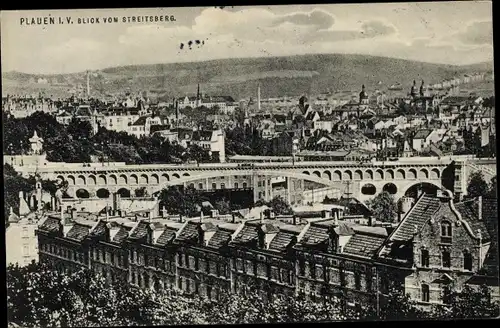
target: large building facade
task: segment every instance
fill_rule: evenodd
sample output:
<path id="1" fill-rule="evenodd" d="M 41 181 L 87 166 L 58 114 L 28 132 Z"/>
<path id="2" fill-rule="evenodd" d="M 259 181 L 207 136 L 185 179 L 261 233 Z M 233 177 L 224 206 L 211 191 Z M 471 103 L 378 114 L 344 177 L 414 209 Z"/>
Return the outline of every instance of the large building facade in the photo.
<path id="1" fill-rule="evenodd" d="M 191 219 L 159 217 L 155 218 L 128 218 L 110 215 L 90 221 L 80 220 L 76 215 L 50 216 L 38 228 L 40 261 L 53 264 L 60 270 L 72 270 L 84 266 L 104 275 L 111 281 L 121 278 L 136 286 L 157 289 L 174 289 L 211 298 L 230 293 L 245 293 L 252 289 L 258 291 L 264 300 L 279 295 L 294 295 L 303 294 L 312 299 L 320 300 L 326 297 L 339 296 L 347 306 L 359 306 L 380 301 L 392 286 L 408 294 L 423 307 L 446 302 L 446 293 L 452 289 L 459 289 L 473 278 L 480 284 L 493 279 L 480 278 L 489 275 L 481 271 L 488 265 L 497 267 L 495 235 L 488 222 L 498 220 L 496 212 L 481 210 L 480 204 L 487 204 L 489 209 L 496 207 L 496 200 L 478 199 L 455 204 L 449 194 L 444 193 L 437 198 L 422 194 L 411 209 L 396 227 L 384 227 L 369 219 L 367 224 L 354 223 L 344 217 L 340 208 L 335 208 L 314 219 L 302 219 L 298 217 L 264 217 L 248 220 L 239 219 L 236 215 L 224 217 L 216 215 Z M 498 281 L 490 284 L 494 296 L 498 297 Z"/>

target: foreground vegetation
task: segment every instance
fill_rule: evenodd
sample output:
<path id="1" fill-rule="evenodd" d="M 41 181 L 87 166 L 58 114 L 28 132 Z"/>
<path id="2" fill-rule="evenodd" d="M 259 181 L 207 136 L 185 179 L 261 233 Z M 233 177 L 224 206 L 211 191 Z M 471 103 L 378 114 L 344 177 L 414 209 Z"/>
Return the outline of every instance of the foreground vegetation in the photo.
<path id="1" fill-rule="evenodd" d="M 59 273 L 44 265 L 33 263 L 26 267 L 21 267 L 10 265 L 7 269 L 7 293 L 8 321 L 26 327 L 72 326 L 79 327 L 146 325 L 234 324 L 249 323 L 278 323 L 353 320 L 391 320 L 445 318 L 475 318 L 494 317 L 498 315 L 498 305 L 491 302 L 491 297 L 486 286 L 478 291 L 467 287 L 460 293 L 451 293 L 447 307 L 437 307 L 430 312 L 422 312 L 407 297 L 393 292 L 378 310 L 366 305 L 357 309 L 345 308 L 340 299 L 333 299 L 315 303 L 302 297 L 276 297 L 272 301 L 264 303 L 262 298 L 256 293 L 248 292 L 246 296 L 225 294 L 217 301 L 170 291 L 157 292 L 130 287 L 124 281 L 109 285 L 103 276 L 94 274 L 86 269 L 70 274 Z"/>

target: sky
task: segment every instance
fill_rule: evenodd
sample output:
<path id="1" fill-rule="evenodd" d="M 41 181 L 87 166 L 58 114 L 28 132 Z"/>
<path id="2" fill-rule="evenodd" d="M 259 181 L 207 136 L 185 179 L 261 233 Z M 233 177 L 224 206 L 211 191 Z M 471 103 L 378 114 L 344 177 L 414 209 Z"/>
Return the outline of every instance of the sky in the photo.
<path id="1" fill-rule="evenodd" d="M 462 65 L 493 60 L 492 7 L 490 2 L 466 1 L 446 2 L 361 4 L 299 5 L 246 7 L 163 8 L 27 11 L 2 11 L 1 16 L 1 70 L 40 74 L 70 73 L 126 65 L 189 62 L 228 58 L 279 56 L 324 53 L 341 53 L 383 56 L 437 63 Z M 57 23 L 59 16 L 64 22 L 68 16 L 73 20 L 74 24 L 34 25 L 21 24 L 21 19 L 30 20 L 38 17 L 54 17 Z M 175 21 L 129 23 L 122 21 L 123 17 L 144 16 L 175 16 Z M 90 17 L 99 18 L 99 24 L 78 24 L 77 20 Z M 119 23 L 103 23 L 103 17 L 118 17 Z M 200 40 L 200 45 L 189 48 L 186 43 L 190 40 Z M 185 44 L 184 49 L 179 48 L 181 43 Z"/>

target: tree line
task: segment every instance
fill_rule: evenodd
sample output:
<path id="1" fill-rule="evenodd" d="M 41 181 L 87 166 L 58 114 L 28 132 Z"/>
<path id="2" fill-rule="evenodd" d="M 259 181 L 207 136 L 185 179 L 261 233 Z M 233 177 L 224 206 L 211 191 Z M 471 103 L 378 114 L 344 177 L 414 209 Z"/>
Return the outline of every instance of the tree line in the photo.
<path id="1" fill-rule="evenodd" d="M 37 131 L 39 137 L 44 139 L 43 147 L 46 153 L 48 161 L 57 162 L 80 163 L 89 163 L 95 161 L 107 161 L 124 162 L 132 164 L 179 163 L 190 161 L 205 162 L 212 162 L 216 160 L 207 150 L 195 144 L 191 144 L 186 148 L 177 143 L 173 143 L 156 135 L 138 138 L 125 132 L 110 131 L 100 126 L 95 134 L 90 122 L 73 118 L 67 126 L 60 124 L 54 116 L 41 112 L 36 112 L 25 118 L 15 118 L 3 112 L 4 135 L 3 144 L 6 155 L 21 155 L 30 151 L 29 139 L 33 136 L 34 131 Z"/>
<path id="2" fill-rule="evenodd" d="M 498 316 L 498 304 L 492 301 L 489 289 L 484 286 L 477 290 L 467 286 L 460 292 L 452 292 L 446 305 L 434 305 L 431 311 L 423 311 L 407 296 L 395 291 L 390 291 L 378 308 L 369 304 L 356 307 L 347 307 L 341 298 L 326 298 L 319 302 L 315 302 L 303 296 L 280 296 L 276 295 L 269 300 L 263 300 L 259 293 L 248 288 L 244 294 L 222 294 L 217 300 L 170 290 L 140 289 L 130 285 L 125 281 L 117 280 L 112 284 L 103 276 L 83 268 L 72 273 L 61 273 L 43 264 L 33 262 L 25 268 L 10 264 L 7 268 L 7 318 L 9 323 L 15 323 L 24 327 L 59 327 L 72 326 L 79 327 L 149 325 L 235 324 L 254 323 L 299 323 L 330 321 L 361 320 L 392 320 L 464 318 L 486 318 Z"/>

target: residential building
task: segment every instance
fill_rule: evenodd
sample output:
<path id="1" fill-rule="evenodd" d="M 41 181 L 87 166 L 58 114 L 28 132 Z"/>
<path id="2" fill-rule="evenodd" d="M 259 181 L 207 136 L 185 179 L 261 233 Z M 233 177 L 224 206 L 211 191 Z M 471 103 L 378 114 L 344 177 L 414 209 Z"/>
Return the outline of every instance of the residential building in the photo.
<path id="1" fill-rule="evenodd" d="M 385 227 L 364 216 L 344 215 L 344 206 L 333 206 L 314 219 L 292 216 L 275 217 L 272 211 L 255 219 L 238 219 L 235 214 L 223 217 L 212 211 L 210 218 L 204 216 L 188 219 L 169 217 L 164 210 L 161 217 L 133 218 L 121 215 L 81 218 L 69 213 L 48 216 L 37 230 L 41 262 L 54 264 L 60 270 L 71 271 L 83 266 L 103 274 L 111 281 L 120 276 L 127 277 L 128 283 L 145 288 L 182 290 L 187 293 L 216 298 L 225 293 L 245 293 L 250 289 L 257 290 L 264 301 L 278 295 L 303 295 L 318 302 L 325 297 L 340 296 L 346 306 L 373 304 L 384 299 L 391 286 L 407 294 L 425 309 L 434 304 L 446 304 L 448 291 L 461 288 L 467 282 L 478 284 L 487 280 L 494 294 L 498 296 L 498 283 L 487 277 L 499 265 L 496 253 L 498 221 L 496 199 L 477 199 L 454 203 L 452 192 L 444 191 L 436 196 L 421 194 L 414 205 L 410 204 L 399 224 Z"/>

